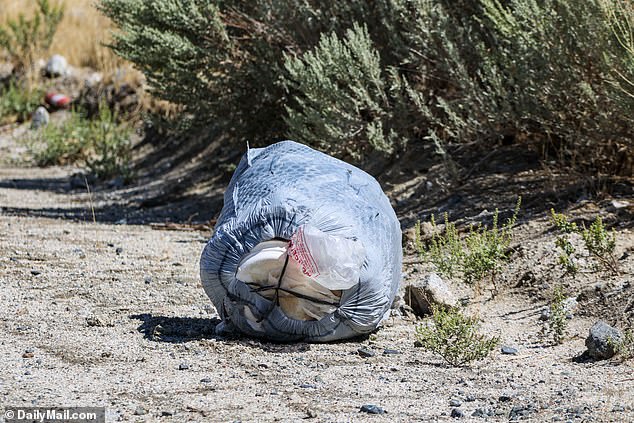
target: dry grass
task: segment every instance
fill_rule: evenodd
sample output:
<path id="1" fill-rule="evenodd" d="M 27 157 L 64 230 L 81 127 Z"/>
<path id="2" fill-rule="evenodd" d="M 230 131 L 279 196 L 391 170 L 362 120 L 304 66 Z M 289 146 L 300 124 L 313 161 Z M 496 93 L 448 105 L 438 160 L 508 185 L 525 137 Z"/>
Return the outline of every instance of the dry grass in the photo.
<path id="1" fill-rule="evenodd" d="M 72 66 L 89 67 L 102 71 L 106 74 L 110 74 L 119 67 L 126 66 L 126 62 L 102 44 L 109 42 L 110 32 L 113 26 L 109 19 L 102 15 L 94 6 L 96 0 L 56 0 L 65 4 L 65 14 L 55 36 L 49 54 L 62 54 Z M 35 10 L 36 4 L 35 0 L 0 0 L 0 23 L 4 23 L 7 18 L 16 18 L 20 12 L 28 16 Z M 55 0 L 50 0 L 55 5 Z"/>

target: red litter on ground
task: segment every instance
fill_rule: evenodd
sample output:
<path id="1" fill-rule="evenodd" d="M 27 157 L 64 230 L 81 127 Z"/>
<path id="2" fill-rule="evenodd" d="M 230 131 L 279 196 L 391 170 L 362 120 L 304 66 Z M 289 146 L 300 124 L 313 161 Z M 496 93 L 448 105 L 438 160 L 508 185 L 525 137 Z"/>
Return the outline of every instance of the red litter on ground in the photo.
<path id="1" fill-rule="evenodd" d="M 50 105 L 56 108 L 64 108 L 68 107 L 71 101 L 70 97 L 63 94 L 57 93 L 48 93 L 45 98 L 45 102 Z"/>

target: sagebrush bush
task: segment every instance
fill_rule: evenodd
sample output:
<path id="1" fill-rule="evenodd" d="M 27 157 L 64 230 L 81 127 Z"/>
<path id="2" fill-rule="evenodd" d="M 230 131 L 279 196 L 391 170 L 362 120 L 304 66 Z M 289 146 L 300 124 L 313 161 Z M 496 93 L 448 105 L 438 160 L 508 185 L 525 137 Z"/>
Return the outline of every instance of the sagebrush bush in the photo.
<path id="1" fill-rule="evenodd" d="M 182 105 L 190 122 L 221 130 L 240 143 L 266 144 L 288 136 L 335 154 L 361 157 L 374 150 L 387 154 L 400 154 L 405 144 L 431 143 L 444 155 L 457 143 L 491 148 L 503 139 L 530 143 L 566 163 L 602 172 L 630 174 L 634 101 L 630 84 L 634 79 L 631 32 L 634 20 L 628 3 L 599 0 L 580 2 L 569 0 L 481 0 L 477 1 L 421 0 L 380 0 L 372 2 L 251 1 L 156 0 L 101 0 L 101 9 L 122 28 L 112 45 L 116 52 L 135 63 L 146 74 L 156 96 Z"/>

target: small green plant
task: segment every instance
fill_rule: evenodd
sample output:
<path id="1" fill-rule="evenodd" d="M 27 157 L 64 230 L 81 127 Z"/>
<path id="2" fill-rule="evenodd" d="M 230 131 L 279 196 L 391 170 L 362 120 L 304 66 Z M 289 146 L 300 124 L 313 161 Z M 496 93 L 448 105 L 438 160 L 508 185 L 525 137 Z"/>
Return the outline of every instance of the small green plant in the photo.
<path id="1" fill-rule="evenodd" d="M 16 20 L 12 19 L 8 19 L 5 26 L 0 26 L 0 48 L 4 48 L 8 52 L 10 60 L 14 63 L 18 71 L 22 72 L 30 70 L 36 58 L 40 55 L 48 51 L 58 26 L 64 15 L 64 7 L 62 3 L 56 6 L 51 5 L 48 0 L 37 0 L 38 9 L 35 14 L 31 19 L 27 19 L 24 14 L 20 14 Z"/>
<path id="2" fill-rule="evenodd" d="M 431 216 L 431 222 L 433 234 L 427 250 L 420 240 L 420 223 L 417 224 L 416 232 L 418 239 L 416 243 L 418 249 L 419 255 L 428 259 L 436 268 L 440 272 L 452 278 L 460 267 L 465 253 L 464 248 L 457 230 L 455 224 L 449 221 L 447 213 L 444 213 L 444 231 L 440 231 L 436 223 L 434 215 Z"/>
<path id="3" fill-rule="evenodd" d="M 601 217 L 597 216 L 588 229 L 585 224 L 580 227 L 575 223 L 570 221 L 566 215 L 557 213 L 551 208 L 551 220 L 557 229 L 564 233 L 556 239 L 555 243 L 560 252 L 558 258 L 558 262 L 567 274 L 574 276 L 578 273 L 579 267 L 576 261 L 577 252 L 571 240 L 572 235 L 580 236 L 583 241 L 585 248 L 589 254 L 603 270 L 618 274 L 618 263 L 615 255 L 616 239 L 616 230 L 608 231 L 605 226 Z"/>
<path id="4" fill-rule="evenodd" d="M 97 178 L 106 178 L 114 176 L 122 176 L 126 179 L 130 177 L 129 161 L 130 157 L 130 129 L 124 124 L 119 124 L 115 116 L 106 105 L 101 105 L 96 119 L 90 121 L 78 112 L 72 111 L 70 117 L 59 125 L 51 124 L 37 131 L 30 141 L 35 160 L 39 166 L 75 164 L 85 165 Z"/>
<path id="5" fill-rule="evenodd" d="M 634 359 L 634 328 L 628 328 L 623 333 L 623 337 L 620 342 L 619 341 L 615 347 L 615 350 L 619 357 L 624 360 Z"/>
<path id="6" fill-rule="evenodd" d="M 22 122 L 28 119 L 30 114 L 35 110 L 42 98 L 42 91 L 35 89 L 29 89 L 11 82 L 8 87 L 0 91 L 0 124 L 12 123 L 13 121 Z"/>
<path id="7" fill-rule="evenodd" d="M 581 233 L 586 248 L 591 255 L 605 270 L 618 274 L 618 265 L 617 260 L 614 254 L 616 243 L 616 233 L 614 229 L 611 232 L 606 229 L 600 216 L 597 216 L 594 222 L 586 229 L 585 224 Z"/>
<path id="8" fill-rule="evenodd" d="M 477 318 L 464 315 L 458 308 L 443 308 L 432 305 L 433 317 L 433 326 L 419 325 L 416 329 L 416 338 L 421 347 L 439 355 L 449 364 L 455 366 L 464 366 L 476 361 L 486 358 L 499 342 L 499 337 L 487 337 L 479 333 L 479 323 Z"/>
<path id="9" fill-rule="evenodd" d="M 420 256 L 425 258 L 434 265 L 439 272 L 451 277 L 457 274 L 461 274 L 467 283 L 476 283 L 489 274 L 494 280 L 495 274 L 499 271 L 502 262 L 508 259 L 508 249 L 512 240 L 512 229 L 516 222 L 521 204 L 521 198 L 519 198 L 511 218 L 503 225 L 499 227 L 499 209 L 494 211 L 492 227 L 488 228 L 482 224 L 471 226 L 468 236 L 461 239 L 454 223 L 449 222 L 447 214 L 444 215 L 445 227 L 441 233 L 437 226 L 433 215 L 431 219 L 434 234 L 427 247 L 420 240 L 420 224 L 417 225 L 417 238 L 416 245 Z"/>
<path id="10" fill-rule="evenodd" d="M 554 344 L 561 344 L 565 338 L 567 332 L 568 320 L 566 314 L 566 308 L 565 299 L 566 299 L 563 288 L 560 286 L 556 286 L 553 291 L 553 294 L 550 306 L 550 315 L 548 321 L 549 331 L 553 338 Z"/>

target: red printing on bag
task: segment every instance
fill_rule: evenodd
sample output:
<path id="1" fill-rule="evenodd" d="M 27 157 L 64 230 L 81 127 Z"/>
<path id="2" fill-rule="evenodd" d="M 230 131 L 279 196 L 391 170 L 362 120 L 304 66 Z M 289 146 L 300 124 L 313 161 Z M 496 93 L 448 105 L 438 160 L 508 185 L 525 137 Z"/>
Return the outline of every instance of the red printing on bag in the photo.
<path id="1" fill-rule="evenodd" d="M 301 269 L 304 274 L 310 277 L 315 277 L 320 275 L 319 269 L 310 251 L 307 246 L 304 234 L 304 228 L 300 227 L 295 235 L 292 237 L 289 250 L 289 254 L 291 254 L 292 258 L 301 265 Z"/>

